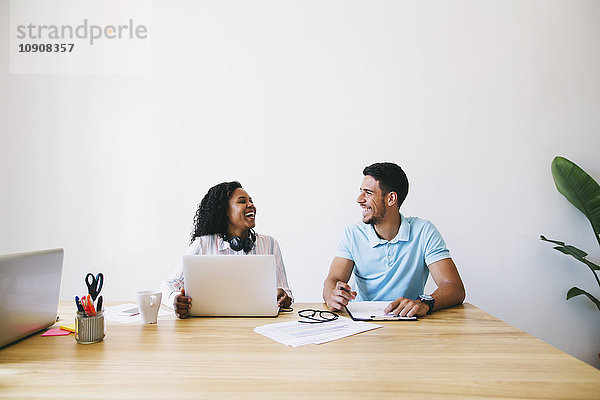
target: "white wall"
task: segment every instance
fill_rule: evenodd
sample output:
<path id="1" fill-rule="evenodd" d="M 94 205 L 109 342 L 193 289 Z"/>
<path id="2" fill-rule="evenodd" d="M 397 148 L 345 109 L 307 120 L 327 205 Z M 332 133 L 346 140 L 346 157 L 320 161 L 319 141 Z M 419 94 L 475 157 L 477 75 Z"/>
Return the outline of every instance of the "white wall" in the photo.
<path id="1" fill-rule="evenodd" d="M 210 186 L 224 180 L 239 179 L 254 198 L 258 207 L 257 230 L 279 239 L 296 301 L 320 301 L 321 287 L 344 225 L 359 219 L 360 212 L 355 202 L 364 166 L 376 161 L 393 160 L 405 168 L 412 186 L 402 212 L 432 220 L 444 235 L 466 285 L 468 302 L 600 368 L 599 311 L 583 296 L 566 302 L 565 293 L 573 284 L 600 295 L 589 270 L 539 242 L 539 234 L 566 241 L 588 251 L 592 260 L 600 261 L 600 251 L 585 218 L 554 189 L 549 163 L 556 154 L 571 158 L 599 181 L 600 115 L 600 1 L 448 1 L 444 2 L 358 1 L 153 2 L 152 47 L 152 75 L 10 75 L 8 63 L 8 0 L 1 0 L 0 43 L 0 121 L 0 253 L 64 246 L 66 254 L 61 298 L 68 299 L 85 291 L 82 278 L 88 270 L 106 273 L 105 300 L 132 300 L 135 290 L 157 286 L 178 262 L 187 245 L 196 205 Z"/>

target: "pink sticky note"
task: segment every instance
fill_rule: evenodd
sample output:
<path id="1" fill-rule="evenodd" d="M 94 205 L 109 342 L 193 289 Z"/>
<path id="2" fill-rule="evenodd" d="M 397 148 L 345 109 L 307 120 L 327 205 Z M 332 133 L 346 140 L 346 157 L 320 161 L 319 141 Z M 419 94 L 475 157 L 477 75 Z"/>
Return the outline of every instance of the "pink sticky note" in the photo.
<path id="1" fill-rule="evenodd" d="M 61 330 L 61 329 L 56 328 L 54 329 L 50 329 L 43 333 L 41 336 L 45 337 L 46 336 L 60 336 L 69 335 L 71 332 L 65 330 Z"/>

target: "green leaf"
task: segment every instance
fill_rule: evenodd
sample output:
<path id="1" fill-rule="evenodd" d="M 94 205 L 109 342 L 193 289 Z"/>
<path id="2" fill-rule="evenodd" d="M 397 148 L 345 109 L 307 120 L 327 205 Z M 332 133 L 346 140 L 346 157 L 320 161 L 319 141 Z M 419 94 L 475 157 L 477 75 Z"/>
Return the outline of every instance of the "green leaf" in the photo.
<path id="1" fill-rule="evenodd" d="M 565 246 L 565 243 L 563 242 L 548 239 L 542 235 L 540 237 L 541 240 L 549 242 L 563 246 Z"/>
<path id="2" fill-rule="evenodd" d="M 564 254 L 569 255 L 581 262 L 587 265 L 592 271 L 596 270 L 600 270 L 600 266 L 584 258 L 589 254 L 571 245 L 567 245 L 563 242 L 554 240 L 547 239 L 542 235 L 540 235 L 541 240 L 561 245 L 560 246 L 552 247 Z"/>
<path id="3" fill-rule="evenodd" d="M 572 287 L 567 293 L 567 295 L 566 299 L 568 300 L 574 297 L 581 295 L 586 295 L 591 301 L 595 303 L 599 310 L 600 310 L 600 301 L 597 299 L 592 295 L 584 290 L 581 289 L 576 287 Z"/>
<path id="4" fill-rule="evenodd" d="M 569 255 L 573 255 L 573 256 L 581 261 L 583 261 L 584 260 L 580 260 L 588 255 L 588 254 L 581 250 L 576 248 L 575 247 L 570 245 L 565 245 L 567 246 L 553 247 L 557 250 Z"/>
<path id="5" fill-rule="evenodd" d="M 589 267 L 593 270 L 600 270 L 600 266 L 586 259 L 584 261 L 588 267 Z"/>
<path id="6" fill-rule="evenodd" d="M 551 169 L 555 184 L 559 192 L 565 196 L 567 200 L 583 213 L 587 217 L 591 224 L 598 243 L 600 244 L 600 186 L 594 179 L 578 166 L 566 158 L 560 157 L 555 157 L 552 163 Z"/>

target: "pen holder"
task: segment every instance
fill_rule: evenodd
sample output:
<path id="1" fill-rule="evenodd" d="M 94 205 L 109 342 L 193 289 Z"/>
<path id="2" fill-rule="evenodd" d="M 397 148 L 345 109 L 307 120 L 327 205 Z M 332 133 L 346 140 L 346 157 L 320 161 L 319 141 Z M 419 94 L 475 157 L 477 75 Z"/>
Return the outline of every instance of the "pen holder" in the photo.
<path id="1" fill-rule="evenodd" d="M 77 312 L 75 319 L 75 338 L 78 344 L 89 344 L 102 341 L 105 336 L 106 330 L 105 320 L 104 318 L 103 311 L 99 311 L 93 316 L 89 316 L 84 312 Z"/>

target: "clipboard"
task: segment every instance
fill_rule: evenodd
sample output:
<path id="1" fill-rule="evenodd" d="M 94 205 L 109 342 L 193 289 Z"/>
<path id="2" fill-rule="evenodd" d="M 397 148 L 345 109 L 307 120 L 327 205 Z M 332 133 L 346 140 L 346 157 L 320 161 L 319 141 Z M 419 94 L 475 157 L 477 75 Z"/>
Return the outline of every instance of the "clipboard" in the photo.
<path id="1" fill-rule="evenodd" d="M 346 306 L 346 310 L 351 318 L 356 321 L 417 321 L 417 316 L 409 317 L 403 317 L 396 315 L 383 313 L 383 309 L 391 302 L 387 301 L 352 301 Z"/>

